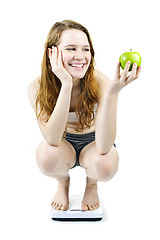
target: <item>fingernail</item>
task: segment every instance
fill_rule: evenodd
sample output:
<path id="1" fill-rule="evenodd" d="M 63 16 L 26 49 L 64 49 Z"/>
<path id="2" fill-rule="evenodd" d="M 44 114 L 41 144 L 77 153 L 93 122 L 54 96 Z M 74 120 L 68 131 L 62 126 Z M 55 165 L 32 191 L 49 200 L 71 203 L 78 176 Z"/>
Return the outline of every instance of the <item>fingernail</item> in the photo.
<path id="1" fill-rule="evenodd" d="M 128 61 L 127 63 L 129 66 L 130 62 L 130 61 Z"/>

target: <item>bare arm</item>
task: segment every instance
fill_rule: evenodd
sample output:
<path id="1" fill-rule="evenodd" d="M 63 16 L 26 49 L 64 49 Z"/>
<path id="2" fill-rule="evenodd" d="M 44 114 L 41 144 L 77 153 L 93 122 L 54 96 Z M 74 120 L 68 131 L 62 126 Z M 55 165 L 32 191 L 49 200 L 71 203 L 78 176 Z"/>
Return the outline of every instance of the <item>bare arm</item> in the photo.
<path id="1" fill-rule="evenodd" d="M 136 65 L 133 65 L 132 71 L 130 75 L 127 77 L 128 72 L 130 64 L 128 63 L 127 63 L 124 71 L 120 77 L 120 66 L 118 62 L 117 66 L 115 78 L 113 81 L 107 81 L 107 77 L 106 80 L 107 84 L 104 85 L 104 88 L 102 96 L 100 103 L 98 107 L 95 125 L 96 127 L 96 136 L 95 134 L 96 139 L 96 143 L 98 151 L 102 154 L 108 153 L 113 145 L 113 144 L 116 137 L 116 122 L 117 108 L 118 96 L 121 89 L 131 82 L 139 77 L 141 69 L 141 67 L 139 67 L 137 71 L 136 69 Z M 105 78 L 104 76 L 101 77 Z"/>
<path id="2" fill-rule="evenodd" d="M 57 146 L 60 144 L 65 128 L 67 121 L 70 105 L 72 86 L 72 78 L 71 76 L 63 66 L 61 57 L 61 53 L 58 54 L 57 49 L 56 49 L 52 55 L 51 51 L 49 54 L 53 72 L 58 76 L 61 81 L 62 84 L 60 92 L 54 109 L 52 113 L 50 118 L 47 123 L 42 123 L 38 121 L 38 122 L 41 132 L 48 144 L 52 145 Z M 29 97 L 31 104 L 35 111 L 35 93 L 34 88 L 32 83 L 29 87 L 28 92 Z"/>
<path id="3" fill-rule="evenodd" d="M 39 125 L 43 135 L 47 142 L 51 145 L 57 146 L 60 144 L 65 128 L 67 121 L 69 111 L 71 94 L 72 86 L 70 85 L 67 86 L 62 86 L 57 101 L 56 105 L 53 112 L 52 113 L 50 118 L 45 126 L 42 126 L 40 123 Z"/>
<path id="4" fill-rule="evenodd" d="M 113 145 L 116 135 L 116 122 L 117 108 L 118 94 L 113 95 L 107 92 L 106 93 L 98 108 L 97 113 L 95 125 L 96 129 L 95 134 L 96 143 L 98 150 L 101 154 L 105 154 L 106 153 L 110 150 Z"/>

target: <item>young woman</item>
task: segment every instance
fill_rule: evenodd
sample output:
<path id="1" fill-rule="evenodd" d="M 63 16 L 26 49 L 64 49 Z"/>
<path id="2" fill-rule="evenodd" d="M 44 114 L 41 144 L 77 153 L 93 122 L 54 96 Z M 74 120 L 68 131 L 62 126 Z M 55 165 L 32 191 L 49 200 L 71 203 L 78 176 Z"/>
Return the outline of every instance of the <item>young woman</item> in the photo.
<path id="1" fill-rule="evenodd" d="M 117 171 L 118 167 L 119 157 L 114 142 L 116 135 L 116 116 L 118 95 L 121 89 L 140 76 L 141 67 L 137 68 L 136 64 L 133 64 L 132 71 L 128 77 L 130 62 L 127 62 L 126 67 L 120 76 L 120 63 L 117 63 L 115 77 L 112 81 L 102 73 L 94 69 L 94 51 L 91 39 L 87 29 L 80 24 L 70 20 L 63 20 L 65 21 L 55 23 L 51 29 L 46 40 L 41 70 L 41 76 L 36 79 L 29 85 L 28 92 L 30 103 L 35 111 L 40 129 L 44 138 L 37 148 L 36 153 L 37 163 L 42 173 L 50 177 L 55 178 L 58 182 L 58 188 L 52 203 L 52 207 L 59 210 L 67 210 L 69 205 L 69 195 L 68 197 L 70 179 L 68 171 L 76 166 L 80 166 L 85 169 L 87 175 L 85 192 L 82 201 L 82 210 L 92 210 L 99 207 L 99 200 L 97 192 L 97 181 L 107 181 L 113 177 Z"/>

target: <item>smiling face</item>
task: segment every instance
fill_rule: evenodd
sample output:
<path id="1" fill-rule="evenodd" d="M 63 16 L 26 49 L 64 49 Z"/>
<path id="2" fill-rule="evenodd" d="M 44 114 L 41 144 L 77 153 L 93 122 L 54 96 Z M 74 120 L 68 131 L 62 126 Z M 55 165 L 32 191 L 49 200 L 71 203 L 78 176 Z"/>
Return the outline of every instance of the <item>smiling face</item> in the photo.
<path id="1" fill-rule="evenodd" d="M 72 75 L 74 81 L 83 78 L 90 64 L 91 60 L 90 44 L 89 44 L 87 36 L 83 31 L 75 29 L 67 29 L 62 32 L 58 46 L 58 47 L 61 51 L 62 49 L 63 61 L 64 66 L 68 72 Z"/>

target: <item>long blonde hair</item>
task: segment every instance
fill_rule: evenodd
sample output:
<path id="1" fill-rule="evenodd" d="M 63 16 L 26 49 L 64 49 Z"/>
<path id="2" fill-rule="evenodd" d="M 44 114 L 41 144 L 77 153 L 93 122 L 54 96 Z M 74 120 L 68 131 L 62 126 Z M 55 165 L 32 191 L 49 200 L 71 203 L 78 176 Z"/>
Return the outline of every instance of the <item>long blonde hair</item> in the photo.
<path id="1" fill-rule="evenodd" d="M 75 106 L 75 110 L 76 114 L 79 118 L 79 121 L 76 127 L 75 131 L 82 132 L 86 128 L 90 128 L 92 120 L 94 119 L 94 106 L 98 101 L 100 93 L 98 84 L 94 77 L 94 73 L 93 75 L 95 65 L 94 56 L 94 51 L 91 39 L 88 31 L 85 27 L 78 23 L 71 20 L 63 20 L 65 21 L 55 23 L 50 30 L 47 37 L 44 48 L 44 53 L 41 68 L 41 75 L 39 89 L 36 95 L 36 114 L 37 118 L 41 121 L 47 122 L 49 119 L 53 111 L 56 104 L 57 100 L 61 87 L 61 82 L 52 71 L 48 55 L 47 50 L 53 46 L 57 46 L 59 42 L 61 35 L 64 30 L 71 29 L 77 29 L 83 31 L 87 36 L 90 45 L 91 57 L 91 61 L 88 69 L 85 75 L 80 82 L 80 93 L 77 99 Z"/>

